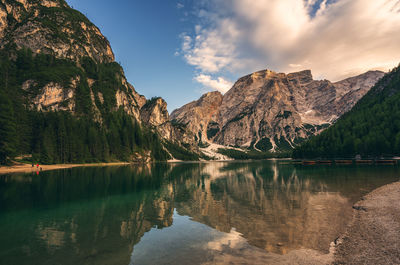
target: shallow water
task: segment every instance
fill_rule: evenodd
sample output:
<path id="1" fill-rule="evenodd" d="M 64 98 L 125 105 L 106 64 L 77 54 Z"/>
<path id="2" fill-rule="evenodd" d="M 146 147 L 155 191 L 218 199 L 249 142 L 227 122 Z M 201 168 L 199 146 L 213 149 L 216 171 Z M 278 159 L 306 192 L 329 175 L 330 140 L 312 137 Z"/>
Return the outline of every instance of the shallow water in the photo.
<path id="1" fill-rule="evenodd" d="M 392 166 L 292 166 L 279 161 L 260 161 L 256 162 L 228 162 L 157 164 L 150 166 L 134 166 L 99 168 L 80 168 L 43 172 L 39 174 L 17 174 L 0 176 L 0 264 L 172 264 L 253 263 L 280 263 L 296 251 L 306 249 L 322 255 L 328 252 L 330 243 L 342 233 L 351 215 L 351 205 L 363 195 L 377 187 L 400 179 L 400 168 Z"/>

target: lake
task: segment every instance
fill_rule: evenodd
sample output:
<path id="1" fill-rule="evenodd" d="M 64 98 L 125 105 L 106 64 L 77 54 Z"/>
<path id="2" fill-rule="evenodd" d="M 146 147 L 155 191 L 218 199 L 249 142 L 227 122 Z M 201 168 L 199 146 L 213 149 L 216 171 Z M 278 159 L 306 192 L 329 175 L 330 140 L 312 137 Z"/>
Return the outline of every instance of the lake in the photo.
<path id="1" fill-rule="evenodd" d="M 352 205 L 364 195 L 377 187 L 400 180 L 400 169 L 396 166 L 351 165 L 341 166 L 293 166 L 284 161 L 254 161 L 250 162 L 218 162 L 139 165 L 116 167 L 77 168 L 28 174 L 13 174 L 0 176 L 0 264 L 175 264 L 264 263 L 279 264 L 295 260 L 303 255 L 325 256 L 329 252 L 330 242 L 334 241 L 344 230 L 351 217 Z"/>

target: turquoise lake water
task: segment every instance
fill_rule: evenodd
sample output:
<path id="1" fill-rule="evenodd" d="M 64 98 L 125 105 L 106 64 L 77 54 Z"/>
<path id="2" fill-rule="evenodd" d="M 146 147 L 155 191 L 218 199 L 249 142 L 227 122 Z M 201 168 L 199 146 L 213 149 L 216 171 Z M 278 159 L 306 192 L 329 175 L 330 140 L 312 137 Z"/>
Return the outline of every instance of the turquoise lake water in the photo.
<path id="1" fill-rule="evenodd" d="M 282 161 L 255 161 L 251 162 L 223 162 L 159 164 L 144 166 L 81 168 L 41 172 L 37 174 L 13 174 L 0 176 L 0 264 L 126 264 L 187 264 L 246 263 L 260 261 L 278 262 L 294 251 L 306 248 L 322 254 L 328 253 L 330 243 L 342 233 L 351 216 L 351 206 L 365 194 L 382 185 L 400 180 L 400 169 L 395 166 L 294 166 Z"/>

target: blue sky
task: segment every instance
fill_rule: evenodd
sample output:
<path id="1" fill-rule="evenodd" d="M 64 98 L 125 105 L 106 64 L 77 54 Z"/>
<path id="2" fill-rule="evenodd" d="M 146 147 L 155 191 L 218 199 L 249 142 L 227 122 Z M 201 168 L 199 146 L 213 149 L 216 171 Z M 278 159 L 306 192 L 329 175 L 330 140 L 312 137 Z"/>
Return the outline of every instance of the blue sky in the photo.
<path id="1" fill-rule="evenodd" d="M 149 98 L 156 96 L 162 96 L 168 103 L 169 111 L 199 97 L 202 93 L 202 85 L 193 81 L 193 67 L 189 65 L 180 56 L 174 55 L 181 48 L 181 33 L 193 30 L 194 26 L 190 19 L 185 18 L 185 12 L 191 12 L 191 5 L 179 6 L 177 1 L 148 0 L 144 1 L 130 1 L 116 0 L 112 1 L 90 0 L 66 0 L 70 5 L 84 14 L 96 25 L 109 40 L 116 57 L 116 61 L 122 64 L 129 82 L 133 84 L 138 92 Z"/>
<path id="2" fill-rule="evenodd" d="M 326 79 L 336 81 L 374 69 L 386 71 L 398 65 L 400 61 L 400 0 L 197 0 L 66 0 L 69 4 L 80 11 L 96 24 L 109 40 L 116 56 L 116 61 L 122 64 L 129 82 L 133 84 L 138 92 L 148 97 L 161 96 L 166 100 L 170 111 L 200 97 L 206 91 L 218 90 L 224 93 L 231 87 L 236 79 L 246 74 L 265 69 L 287 73 L 310 69 L 315 79 Z"/>

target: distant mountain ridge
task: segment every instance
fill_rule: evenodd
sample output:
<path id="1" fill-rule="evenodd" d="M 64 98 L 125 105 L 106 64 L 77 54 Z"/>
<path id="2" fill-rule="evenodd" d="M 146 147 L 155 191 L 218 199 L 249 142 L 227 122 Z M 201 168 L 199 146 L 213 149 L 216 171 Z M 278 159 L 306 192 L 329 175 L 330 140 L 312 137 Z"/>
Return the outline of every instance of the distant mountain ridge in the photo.
<path id="1" fill-rule="evenodd" d="M 363 97 L 357 103 L 350 111 L 346 113 L 331 127 L 317 136 L 312 138 L 296 148 L 293 153 L 294 158 L 335 158 L 339 157 L 354 158 L 359 155 L 363 158 L 391 157 L 400 155 L 400 66 L 388 73 L 374 85 L 375 86 Z"/>
<path id="2" fill-rule="evenodd" d="M 274 72 L 270 70 L 263 70 L 240 78 L 225 95 L 215 92 L 205 94 L 198 100 L 185 105 L 171 113 L 171 118 L 174 122 L 183 124 L 195 134 L 197 142 L 214 143 L 226 146 L 253 148 L 263 151 L 277 151 L 290 149 L 311 136 L 317 134 L 325 128 L 329 126 L 342 115 L 353 107 L 356 103 L 385 73 L 378 71 L 372 71 L 334 83 L 327 80 L 314 80 L 310 70 L 286 74 Z"/>

